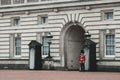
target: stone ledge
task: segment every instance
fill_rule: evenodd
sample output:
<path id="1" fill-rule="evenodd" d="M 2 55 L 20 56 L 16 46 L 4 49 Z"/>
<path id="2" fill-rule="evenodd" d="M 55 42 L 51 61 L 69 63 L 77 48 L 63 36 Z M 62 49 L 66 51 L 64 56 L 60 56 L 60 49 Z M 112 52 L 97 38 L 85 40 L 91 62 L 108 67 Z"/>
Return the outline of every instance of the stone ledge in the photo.
<path id="1" fill-rule="evenodd" d="M 101 65 L 97 66 L 97 71 L 102 71 L 115 72 L 120 72 L 120 66 L 110 66 Z"/>
<path id="2" fill-rule="evenodd" d="M 0 64 L 0 69 L 8 70 L 9 69 L 15 70 L 20 69 L 21 70 L 28 69 L 28 64 Z"/>

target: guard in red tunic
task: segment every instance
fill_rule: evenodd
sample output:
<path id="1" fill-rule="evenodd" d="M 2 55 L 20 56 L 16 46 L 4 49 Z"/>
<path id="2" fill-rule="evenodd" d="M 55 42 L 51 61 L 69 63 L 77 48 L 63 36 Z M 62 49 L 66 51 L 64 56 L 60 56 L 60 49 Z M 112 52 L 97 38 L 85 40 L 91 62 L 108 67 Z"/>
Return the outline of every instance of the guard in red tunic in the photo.
<path id="1" fill-rule="evenodd" d="M 81 50 L 80 59 L 80 67 L 81 71 L 85 71 L 85 57 L 84 52 L 85 51 Z"/>

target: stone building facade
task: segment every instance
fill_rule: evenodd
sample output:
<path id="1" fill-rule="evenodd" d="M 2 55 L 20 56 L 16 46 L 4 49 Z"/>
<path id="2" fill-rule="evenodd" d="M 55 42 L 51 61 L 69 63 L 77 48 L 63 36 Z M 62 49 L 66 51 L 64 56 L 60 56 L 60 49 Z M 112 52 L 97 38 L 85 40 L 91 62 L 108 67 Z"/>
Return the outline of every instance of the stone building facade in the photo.
<path id="1" fill-rule="evenodd" d="M 120 0 L 0 0 L 0 68 L 10 68 L 14 69 L 17 68 L 24 69 L 28 68 L 29 60 L 29 48 L 28 44 L 29 44 L 31 40 L 35 40 L 40 43 L 43 44 L 44 49 L 42 52 L 42 56 L 43 60 L 48 54 L 47 51 L 47 47 L 48 45 L 46 43 L 47 39 L 44 39 L 46 41 L 43 41 L 43 38 L 46 34 L 50 32 L 53 37 L 52 39 L 52 43 L 50 47 L 50 53 L 53 58 L 53 65 L 55 69 L 68 69 L 72 70 L 80 68 L 79 67 L 79 53 L 83 46 L 82 42 L 84 41 L 84 33 L 88 31 L 91 36 L 91 38 L 90 39 L 96 43 L 96 54 L 97 66 L 98 70 L 120 70 L 120 16 Z"/>

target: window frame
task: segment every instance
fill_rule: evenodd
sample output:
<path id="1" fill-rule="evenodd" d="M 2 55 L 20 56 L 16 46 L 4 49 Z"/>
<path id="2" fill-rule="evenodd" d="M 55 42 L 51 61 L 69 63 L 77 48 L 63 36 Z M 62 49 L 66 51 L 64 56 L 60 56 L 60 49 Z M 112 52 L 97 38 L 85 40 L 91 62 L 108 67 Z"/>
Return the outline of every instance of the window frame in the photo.
<path id="1" fill-rule="evenodd" d="M 104 57 L 115 57 L 115 33 L 114 32 L 110 30 L 111 31 L 109 32 L 108 34 L 106 30 L 106 34 L 104 36 L 104 49 L 105 47 L 104 52 Z M 106 36 L 108 35 L 114 35 L 114 55 L 107 55 L 106 50 L 107 49 L 106 46 L 107 48 L 106 43 Z"/>
<path id="2" fill-rule="evenodd" d="M 109 21 L 114 20 L 114 10 L 102 10 L 102 20 L 105 21 Z M 107 19 L 106 15 L 104 14 L 112 12 L 113 13 L 112 18 L 113 19 Z"/>
<path id="3" fill-rule="evenodd" d="M 12 26 L 19 26 L 20 26 L 20 22 L 22 21 L 20 21 L 20 17 L 12 17 L 12 23 L 11 21 Z M 19 22 L 17 22 L 19 24 L 16 25 L 16 23 L 17 18 L 19 21 Z"/>
<path id="4" fill-rule="evenodd" d="M 48 15 L 38 15 L 38 24 L 48 24 Z M 45 22 L 44 23 L 43 18 L 47 18 L 47 22 Z"/>
<path id="5" fill-rule="evenodd" d="M 49 42 L 49 38 L 45 37 L 47 36 L 42 36 L 42 56 L 43 58 L 48 56 L 49 53 L 49 45 L 46 41 L 47 46 L 46 44 L 45 47 L 47 47 L 48 49 L 47 54 L 44 54 L 44 47 L 45 42 L 44 44 L 45 38 L 48 39 Z"/>
<path id="6" fill-rule="evenodd" d="M 21 57 L 21 34 L 15 34 L 14 37 L 14 57 Z M 19 38 L 20 38 L 20 54 L 18 55 L 16 55 L 16 39 Z"/>

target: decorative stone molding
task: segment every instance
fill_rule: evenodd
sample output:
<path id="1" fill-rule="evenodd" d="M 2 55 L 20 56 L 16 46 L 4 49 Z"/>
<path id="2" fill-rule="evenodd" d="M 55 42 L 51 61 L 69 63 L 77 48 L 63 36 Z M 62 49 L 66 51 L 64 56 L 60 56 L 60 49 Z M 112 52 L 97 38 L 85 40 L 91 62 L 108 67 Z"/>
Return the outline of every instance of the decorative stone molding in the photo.
<path id="1" fill-rule="evenodd" d="M 0 13 L 0 17 L 3 17 L 3 13 Z"/>
<path id="2" fill-rule="evenodd" d="M 90 6 L 86 6 L 85 9 L 87 10 L 91 10 L 91 7 Z"/>
<path id="3" fill-rule="evenodd" d="M 25 14 L 28 15 L 31 13 L 29 11 L 25 11 Z"/>
<path id="4" fill-rule="evenodd" d="M 56 8 L 52 10 L 55 12 L 59 12 L 60 11 Z"/>

